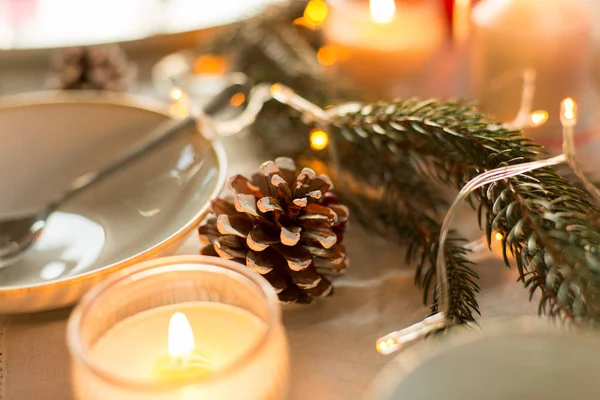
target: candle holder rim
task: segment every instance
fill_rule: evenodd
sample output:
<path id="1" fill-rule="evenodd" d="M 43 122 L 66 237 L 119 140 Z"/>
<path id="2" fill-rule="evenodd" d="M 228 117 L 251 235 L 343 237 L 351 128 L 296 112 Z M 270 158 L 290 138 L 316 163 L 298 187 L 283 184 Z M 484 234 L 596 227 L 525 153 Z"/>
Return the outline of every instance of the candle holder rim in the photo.
<path id="1" fill-rule="evenodd" d="M 222 380 L 250 362 L 259 351 L 265 347 L 273 335 L 277 325 L 281 319 L 281 310 L 278 297 L 271 285 L 259 275 L 236 262 L 215 257 L 200 255 L 178 255 L 158 258 L 142 262 L 112 275 L 86 293 L 70 314 L 66 329 L 68 350 L 75 362 L 79 362 L 82 366 L 107 383 L 134 390 L 146 392 L 160 390 L 166 391 L 189 386 Z M 267 304 L 268 316 L 265 322 L 267 327 L 257 342 L 234 362 L 204 378 L 171 382 L 151 382 L 119 377 L 96 363 L 90 353 L 89 347 L 83 344 L 78 333 L 85 310 L 103 293 L 122 283 L 128 278 L 138 277 L 142 279 L 169 271 L 195 271 L 200 271 L 225 273 L 235 279 L 248 281 L 258 288 L 260 292 L 265 298 Z"/>

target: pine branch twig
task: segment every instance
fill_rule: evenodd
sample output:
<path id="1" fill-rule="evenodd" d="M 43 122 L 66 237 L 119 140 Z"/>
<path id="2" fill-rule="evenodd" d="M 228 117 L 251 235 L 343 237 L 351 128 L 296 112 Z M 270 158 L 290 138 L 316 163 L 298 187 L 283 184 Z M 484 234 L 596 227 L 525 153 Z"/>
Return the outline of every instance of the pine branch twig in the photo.
<path id="1" fill-rule="evenodd" d="M 482 187 L 475 195 L 486 236 L 490 244 L 493 229 L 499 232 L 505 237 L 502 244 L 506 263 L 510 264 L 507 253 L 514 255 L 521 280 L 532 294 L 539 289 L 542 293 L 539 311 L 564 318 L 596 320 L 600 315 L 600 262 L 598 255 L 600 235 L 589 221 L 588 214 L 598 211 L 589 201 L 586 194 L 558 175 L 549 167 Z M 428 178 L 416 169 L 406 172 L 407 152 L 413 161 L 428 162 L 442 176 L 448 177 L 446 184 L 459 187 L 476 175 L 490 169 L 532 161 L 544 155 L 540 147 L 520 135 L 487 118 L 471 107 L 458 102 L 441 103 L 431 100 L 427 101 L 410 100 L 393 103 L 381 103 L 364 106 L 359 112 L 334 119 L 331 124 L 338 129 L 340 146 L 347 149 L 341 162 L 342 169 L 359 157 L 378 160 L 399 175 L 415 173 L 426 182 Z M 448 247 L 448 264 L 451 281 L 451 298 L 455 299 L 467 296 L 469 306 L 458 311 L 456 304 L 451 305 L 453 317 L 458 323 L 473 320 L 472 311 L 476 311 L 474 276 L 466 266 L 465 253 L 451 243 Z M 422 281 L 426 290 L 435 273 L 435 256 Z M 434 235 L 432 241 L 437 241 L 437 231 Z M 416 231 L 417 238 L 424 234 Z"/>

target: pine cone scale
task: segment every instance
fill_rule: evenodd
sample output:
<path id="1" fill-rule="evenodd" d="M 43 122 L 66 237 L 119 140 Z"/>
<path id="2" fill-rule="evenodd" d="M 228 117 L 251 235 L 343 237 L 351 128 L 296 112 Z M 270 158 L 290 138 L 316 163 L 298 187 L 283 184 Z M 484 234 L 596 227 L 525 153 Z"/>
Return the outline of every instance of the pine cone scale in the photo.
<path id="1" fill-rule="evenodd" d="M 324 175 L 318 176 L 312 169 L 304 168 L 296 177 L 296 167 L 292 160 L 287 158 L 279 158 L 272 162 L 266 162 L 250 180 L 239 174 L 231 178 L 229 184 L 235 195 L 231 198 L 212 201 L 214 217 L 210 217 L 199 229 L 199 235 L 202 243 L 209 243 L 208 249 L 202 249 L 202 254 L 213 254 L 243 263 L 249 268 L 265 277 L 273 286 L 282 302 L 310 303 L 314 297 L 323 297 L 332 293 L 332 284 L 324 275 L 338 275 L 349 265 L 345 247 L 339 243 L 348 217 L 348 209 L 337 203 L 337 197 L 328 191 L 333 187 L 330 179 Z"/>
<path id="2" fill-rule="evenodd" d="M 253 221 L 243 216 L 237 215 L 232 215 L 222 214 L 218 216 L 216 224 L 218 230 L 220 234 L 227 235 L 234 235 L 246 238 L 249 233 L 253 227 Z"/>

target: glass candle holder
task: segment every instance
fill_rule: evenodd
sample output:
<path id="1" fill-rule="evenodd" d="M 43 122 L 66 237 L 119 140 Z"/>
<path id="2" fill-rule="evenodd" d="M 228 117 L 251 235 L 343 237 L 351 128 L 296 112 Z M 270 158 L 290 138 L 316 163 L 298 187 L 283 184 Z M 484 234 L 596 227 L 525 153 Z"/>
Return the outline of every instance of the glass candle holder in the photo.
<path id="1" fill-rule="evenodd" d="M 447 25 L 441 2 L 428 0 L 336 0 L 330 2 L 330 11 L 324 23 L 324 32 L 328 46 L 319 52 L 319 61 L 342 71 L 347 78 L 372 95 L 383 96 L 395 96 L 417 77 L 424 74 L 424 69 L 447 39 Z"/>
<path id="2" fill-rule="evenodd" d="M 283 399 L 287 395 L 289 367 L 287 342 L 281 320 L 279 301 L 273 289 L 266 280 L 235 262 L 204 256 L 174 256 L 147 261 L 113 276 L 89 292 L 74 310 L 68 322 L 67 341 L 72 360 L 72 379 L 75 398 L 79 400 L 138 400 L 238 399 L 257 400 Z"/>

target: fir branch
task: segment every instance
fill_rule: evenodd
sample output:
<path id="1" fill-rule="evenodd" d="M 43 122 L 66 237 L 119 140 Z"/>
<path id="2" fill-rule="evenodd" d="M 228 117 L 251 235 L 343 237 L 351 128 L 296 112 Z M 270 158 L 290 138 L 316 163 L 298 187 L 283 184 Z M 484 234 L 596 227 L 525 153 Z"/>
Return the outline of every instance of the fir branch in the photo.
<path id="1" fill-rule="evenodd" d="M 565 318 L 597 320 L 600 315 L 600 260 L 598 254 L 600 237 L 587 215 L 598 210 L 589 202 L 586 194 L 548 168 L 544 168 L 488 185 L 475 193 L 484 221 L 483 225 L 489 243 L 494 229 L 504 235 L 503 246 L 504 252 L 514 255 L 521 279 L 532 294 L 539 289 L 543 292 L 539 311 Z M 406 153 L 413 160 L 435 160 L 430 165 L 442 176 L 448 176 L 447 184 L 459 187 L 476 175 L 490 169 L 532 161 L 544 155 L 541 148 L 517 132 L 506 129 L 498 123 L 485 117 L 470 106 L 457 102 L 441 103 L 434 101 L 407 100 L 394 103 L 381 103 L 365 106 L 357 113 L 336 118 L 331 124 L 340 130 L 338 141 L 347 148 L 341 163 L 342 167 L 352 164 L 357 157 L 380 161 L 400 175 L 417 173 L 421 179 L 429 179 L 416 169 L 406 172 Z M 448 251 L 452 299 L 468 294 L 469 307 L 459 310 L 455 304 L 451 305 L 451 312 L 458 322 L 473 320 L 472 310 L 477 310 L 471 272 L 466 266 L 465 253 L 449 242 Z M 430 270 L 424 273 L 423 286 L 434 280 L 435 257 L 429 260 Z M 505 256 L 506 265 L 510 266 L 510 260 Z M 423 218 L 422 223 L 432 223 Z"/>
<path id="2" fill-rule="evenodd" d="M 332 126 L 341 167 L 338 171 L 337 188 L 346 192 L 345 200 L 353 210 L 353 216 L 367 228 L 386 236 L 392 231 L 395 240 L 408 246 L 408 258 L 417 262 L 416 282 L 424 289 L 426 300 L 435 277 L 435 261 L 444 199 L 431 186 L 436 181 L 458 189 L 477 174 L 499 167 L 532 161 L 544 156 L 540 147 L 522 136 L 520 132 L 508 130 L 464 103 L 408 100 L 364 106 L 360 112 L 333 119 Z M 599 253 L 600 235 L 595 229 L 598 211 L 588 200 L 586 194 L 551 170 L 546 168 L 495 183 L 478 190 L 470 200 L 478 210 L 479 222 L 490 244 L 494 228 L 504 236 L 502 244 L 506 264 L 510 266 L 509 253 L 514 256 L 521 280 L 532 294 L 541 290 L 540 311 L 555 316 L 580 320 L 596 320 L 600 318 L 600 266 Z M 291 23 L 300 16 L 308 0 L 291 0 L 279 7 L 271 8 L 261 15 L 238 25 L 227 34 L 218 38 L 204 52 L 225 54 L 233 63 L 232 70 L 246 73 L 253 82 L 280 82 L 295 89 L 302 96 L 319 105 L 335 104 L 352 96 L 319 71 L 305 73 L 316 65 L 316 51 L 322 43 L 320 34 Z M 272 155 L 305 156 L 309 128 L 286 106 L 272 104 L 265 108 L 251 132 Z M 451 295 L 450 317 L 457 322 L 471 321 L 478 308 L 475 297 L 479 290 L 460 238 L 453 233 L 445 246 Z M 434 294 L 433 310 L 438 309 Z M 308 46 L 298 41 L 302 36 Z M 277 145 L 285 142 L 286 148 Z"/>

